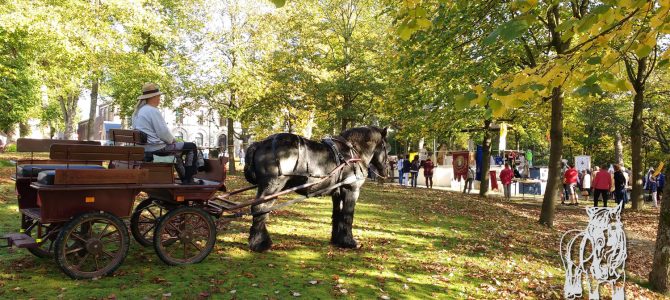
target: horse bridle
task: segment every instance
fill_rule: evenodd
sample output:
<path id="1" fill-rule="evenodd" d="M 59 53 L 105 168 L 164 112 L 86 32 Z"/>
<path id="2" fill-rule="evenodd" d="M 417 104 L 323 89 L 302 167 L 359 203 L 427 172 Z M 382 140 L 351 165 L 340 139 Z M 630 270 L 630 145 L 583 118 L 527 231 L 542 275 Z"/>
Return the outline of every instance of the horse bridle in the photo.
<path id="1" fill-rule="evenodd" d="M 382 152 L 384 155 L 384 160 L 382 163 L 382 165 L 387 165 L 388 163 L 388 155 L 386 145 L 386 143 L 383 138 L 382 141 Z M 374 170 L 375 169 L 370 168 L 369 170 L 375 174 L 378 177 L 384 180 L 388 179 L 387 178 L 387 176 L 380 175 L 379 173 Z"/>

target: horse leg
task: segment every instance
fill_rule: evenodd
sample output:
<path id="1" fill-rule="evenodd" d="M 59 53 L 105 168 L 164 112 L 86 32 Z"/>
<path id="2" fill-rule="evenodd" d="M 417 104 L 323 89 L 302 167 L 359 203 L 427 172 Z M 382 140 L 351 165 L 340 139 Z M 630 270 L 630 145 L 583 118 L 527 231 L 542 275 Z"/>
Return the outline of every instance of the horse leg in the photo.
<path id="1" fill-rule="evenodd" d="M 621 282 L 612 281 L 611 283 L 612 287 L 612 299 L 615 300 L 624 300 L 625 298 L 624 285 L 625 287 L 625 281 Z"/>
<path id="2" fill-rule="evenodd" d="M 358 248 L 358 243 L 353 237 L 352 228 L 355 206 L 359 193 L 359 189 L 357 188 L 353 190 L 341 190 L 342 203 L 341 216 L 338 223 L 337 234 L 333 239 L 336 246 L 343 248 Z"/>
<path id="3" fill-rule="evenodd" d="M 599 294 L 600 283 L 596 280 L 598 279 L 593 278 L 593 277 L 592 273 L 589 277 L 588 275 L 586 279 L 589 283 L 589 299 L 592 300 L 598 300 L 600 299 Z"/>
<path id="4" fill-rule="evenodd" d="M 264 252 L 271 248 L 272 244 L 272 241 L 266 227 L 266 222 L 269 217 L 267 213 L 254 216 L 250 229 L 249 240 L 248 238 L 249 249 L 256 252 Z M 283 188 L 285 181 L 282 182 L 278 181 L 274 181 L 264 188 L 259 187 L 257 194 L 257 199 L 261 197 L 279 192 Z M 251 206 L 251 213 L 257 213 L 273 206 L 274 200 L 261 204 Z"/>
<path id="5" fill-rule="evenodd" d="M 332 218 L 332 222 L 331 243 L 335 245 L 337 241 L 336 239 L 339 235 L 340 229 L 340 225 L 342 218 L 341 208 L 342 202 L 342 193 L 338 190 L 331 195 L 333 205 Z"/>

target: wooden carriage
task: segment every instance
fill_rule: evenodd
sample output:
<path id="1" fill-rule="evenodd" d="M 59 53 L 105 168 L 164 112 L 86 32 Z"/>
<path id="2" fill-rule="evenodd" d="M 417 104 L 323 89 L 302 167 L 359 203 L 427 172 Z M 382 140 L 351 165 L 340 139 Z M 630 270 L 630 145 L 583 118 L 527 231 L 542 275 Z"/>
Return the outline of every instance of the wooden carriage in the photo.
<path id="1" fill-rule="evenodd" d="M 129 243 L 128 229 L 122 219 L 130 217 L 131 231 L 137 241 L 146 246 L 154 245 L 154 236 L 160 241 L 156 251 L 162 260 L 171 265 L 200 262 L 207 256 L 213 247 L 216 236 L 216 228 L 212 220 L 213 210 L 205 210 L 209 201 L 218 190 L 225 190 L 225 159 L 208 159 L 204 170 L 195 176 L 202 181 L 202 185 L 180 185 L 174 178 L 173 163 L 144 163 L 144 148 L 132 145 L 135 140 L 133 131 L 117 131 L 118 142 L 128 144 L 124 146 L 100 146 L 97 142 L 75 141 L 18 139 L 16 151 L 31 152 L 31 158 L 17 161 L 16 172 L 12 177 L 15 181 L 21 219 L 20 232 L 4 235 L 8 245 L 27 249 L 38 257 L 54 257 L 63 272 L 74 278 L 90 278 L 108 275 L 118 268 L 127 254 Z M 133 209 L 136 196 L 144 191 L 150 196 Z M 49 152 L 49 159 L 35 158 L 34 153 Z M 129 141 L 126 133 L 131 133 Z M 184 251 L 177 253 L 176 248 Z"/>

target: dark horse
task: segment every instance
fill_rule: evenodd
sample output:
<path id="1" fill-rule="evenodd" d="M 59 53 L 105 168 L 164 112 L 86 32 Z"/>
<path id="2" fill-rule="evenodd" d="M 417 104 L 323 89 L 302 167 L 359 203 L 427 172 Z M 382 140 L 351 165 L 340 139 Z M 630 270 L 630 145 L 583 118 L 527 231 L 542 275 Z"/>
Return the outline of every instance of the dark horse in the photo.
<path id="1" fill-rule="evenodd" d="M 300 195 L 314 194 L 331 195 L 333 204 L 331 243 L 339 247 L 355 249 L 358 245 L 352 234 L 352 226 L 355 206 L 360 190 L 368 173 L 368 167 L 371 163 L 381 175 L 385 175 L 387 170 L 386 129 L 370 126 L 355 128 L 344 131 L 337 137 L 327 138 L 320 142 L 310 140 L 294 134 L 286 133 L 275 134 L 263 140 L 250 145 L 246 152 L 244 173 L 248 182 L 258 185 L 257 197 L 271 195 L 286 189 L 321 180 L 337 167 L 348 159 L 360 158 L 360 162 L 352 163 L 319 184 L 297 191 Z M 266 227 L 267 213 L 257 213 L 267 211 L 274 201 L 250 207 L 252 212 L 256 214 L 250 229 L 249 246 L 251 250 L 259 252 L 267 250 L 271 247 L 272 242 Z M 333 189 L 328 188 L 341 183 L 345 183 Z"/>

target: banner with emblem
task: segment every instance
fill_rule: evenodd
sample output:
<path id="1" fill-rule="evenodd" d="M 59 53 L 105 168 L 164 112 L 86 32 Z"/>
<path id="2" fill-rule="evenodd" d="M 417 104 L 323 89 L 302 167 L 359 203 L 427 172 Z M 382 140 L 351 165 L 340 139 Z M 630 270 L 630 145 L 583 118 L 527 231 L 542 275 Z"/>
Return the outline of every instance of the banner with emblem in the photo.
<path id="1" fill-rule="evenodd" d="M 454 180 L 460 180 L 460 178 L 466 179 L 468 174 L 469 158 L 469 154 L 468 150 L 463 152 L 456 152 L 452 153 L 453 160 L 452 164 L 454 173 Z"/>
<path id="2" fill-rule="evenodd" d="M 591 156 L 586 155 L 582 155 L 580 156 L 575 156 L 575 168 L 580 172 L 583 170 L 587 170 L 591 169 Z"/>

